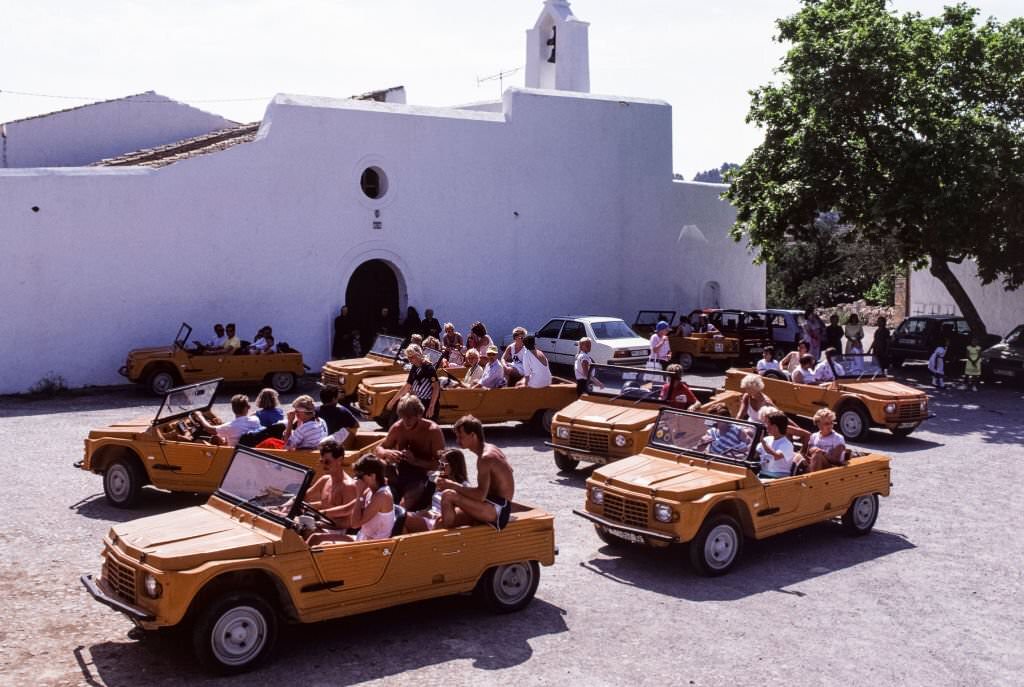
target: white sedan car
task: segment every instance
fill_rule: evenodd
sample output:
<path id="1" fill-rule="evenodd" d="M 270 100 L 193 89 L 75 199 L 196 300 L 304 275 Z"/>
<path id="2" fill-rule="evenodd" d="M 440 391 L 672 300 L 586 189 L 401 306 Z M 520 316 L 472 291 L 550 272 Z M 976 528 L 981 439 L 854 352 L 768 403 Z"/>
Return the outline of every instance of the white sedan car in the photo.
<path id="1" fill-rule="evenodd" d="M 560 316 L 552 319 L 535 333 L 536 347 L 543 351 L 551 362 L 564 365 L 573 365 L 578 350 L 578 340 L 585 336 L 593 341 L 591 353 L 595 363 L 644 366 L 648 360 L 650 348 L 648 340 L 637 335 L 622 319 L 602 316 Z"/>

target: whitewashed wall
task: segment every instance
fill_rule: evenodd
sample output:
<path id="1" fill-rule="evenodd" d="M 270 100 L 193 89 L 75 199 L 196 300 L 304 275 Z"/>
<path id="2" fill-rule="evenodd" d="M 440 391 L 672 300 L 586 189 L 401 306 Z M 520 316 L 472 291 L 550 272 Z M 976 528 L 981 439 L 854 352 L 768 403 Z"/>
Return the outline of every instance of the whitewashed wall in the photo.
<path id="1" fill-rule="evenodd" d="M 977 276 L 975 264 L 969 260 L 959 264 L 950 264 L 951 268 L 967 292 L 982 318 L 989 332 L 993 334 L 1005 335 L 1018 325 L 1024 323 L 1024 289 L 1006 292 L 998 282 L 983 286 Z M 960 314 L 959 310 L 945 286 L 926 269 L 910 273 L 910 314 Z"/>
<path id="2" fill-rule="evenodd" d="M 154 93 L 149 92 L 3 124 L 4 136 L 0 136 L 0 167 L 16 168 L 80 166 L 133 151 L 171 143 L 235 125 L 232 121 L 203 111 Z"/>
<path id="3" fill-rule="evenodd" d="M 49 372 L 64 376 L 71 386 L 120 382 L 116 370 L 130 347 L 168 344 L 180 320 L 188 320 L 206 337 L 211 321 L 237 321 L 243 338 L 268 322 L 317 369 L 328 353 L 328 323 L 342 303 L 350 274 L 366 259 L 387 259 L 399 269 L 409 304 L 455 321 L 463 332 L 472 320 L 481 319 L 499 336 L 520 322 L 533 330 L 554 314 L 581 311 L 632 317 L 637 309 L 691 302 L 691 284 L 717 277 L 728 305 L 764 305 L 764 272 L 751 264 L 744 248 L 724 237 L 733 211 L 718 198 L 719 186 L 671 183 L 671 109 L 666 103 L 511 88 L 500 113 L 279 95 L 269 106 L 257 141 L 157 169 L 0 170 L 0 221 L 7 249 L 0 257 L 0 291 L 9 335 L 0 338 L 0 392 L 22 391 Z M 359 189 L 359 175 L 370 164 L 385 170 L 390 191 L 379 201 L 368 200 Z M 708 244 L 688 245 L 678 239 L 681 225 L 698 225 Z"/>

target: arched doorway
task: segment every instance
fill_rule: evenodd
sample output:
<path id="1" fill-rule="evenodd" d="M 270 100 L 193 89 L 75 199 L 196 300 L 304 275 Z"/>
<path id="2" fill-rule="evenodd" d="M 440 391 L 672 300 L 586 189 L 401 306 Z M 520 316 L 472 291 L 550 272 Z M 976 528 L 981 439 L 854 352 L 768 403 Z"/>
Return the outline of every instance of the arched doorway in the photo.
<path id="1" fill-rule="evenodd" d="M 389 262 L 377 258 L 361 263 L 352 274 L 347 285 L 345 296 L 353 321 L 361 333 L 361 341 L 364 353 L 368 350 L 382 324 L 380 316 L 382 308 L 387 307 L 395 323 L 399 315 L 399 285 L 396 270 Z"/>

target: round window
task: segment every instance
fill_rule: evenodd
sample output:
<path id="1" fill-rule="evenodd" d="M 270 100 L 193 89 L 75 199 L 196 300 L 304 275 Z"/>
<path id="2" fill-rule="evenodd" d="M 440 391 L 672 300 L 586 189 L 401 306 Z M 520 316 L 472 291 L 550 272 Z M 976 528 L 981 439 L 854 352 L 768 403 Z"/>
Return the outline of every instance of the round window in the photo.
<path id="1" fill-rule="evenodd" d="M 372 166 L 366 168 L 362 173 L 360 179 L 360 185 L 363 192 L 369 199 L 381 199 L 387 192 L 387 178 L 384 172 L 378 167 Z"/>

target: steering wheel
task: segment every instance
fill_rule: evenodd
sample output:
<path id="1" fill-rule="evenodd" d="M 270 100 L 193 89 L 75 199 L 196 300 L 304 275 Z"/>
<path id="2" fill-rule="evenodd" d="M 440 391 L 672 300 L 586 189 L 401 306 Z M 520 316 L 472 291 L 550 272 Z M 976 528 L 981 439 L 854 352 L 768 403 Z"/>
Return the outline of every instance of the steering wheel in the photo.
<path id="1" fill-rule="evenodd" d="M 330 528 L 336 528 L 335 523 L 325 514 L 314 507 L 306 501 L 302 501 L 301 504 L 300 514 L 307 514 L 312 516 L 318 525 Z"/>

